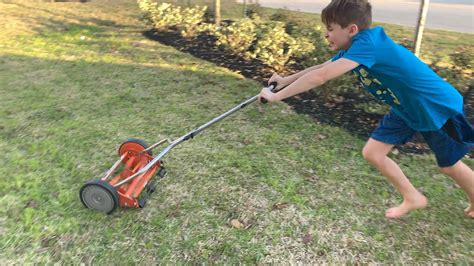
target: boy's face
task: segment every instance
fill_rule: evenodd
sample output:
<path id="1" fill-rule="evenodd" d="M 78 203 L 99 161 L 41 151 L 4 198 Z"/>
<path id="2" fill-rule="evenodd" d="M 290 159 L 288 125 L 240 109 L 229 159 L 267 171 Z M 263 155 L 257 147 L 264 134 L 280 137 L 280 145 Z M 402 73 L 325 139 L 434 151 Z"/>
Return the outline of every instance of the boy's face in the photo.
<path id="1" fill-rule="evenodd" d="M 358 31 L 357 26 L 353 24 L 348 25 L 347 27 L 343 28 L 338 24 L 334 23 L 330 23 L 332 24 L 327 25 L 327 31 L 325 37 L 328 40 L 330 49 L 334 51 L 346 50 L 351 46 L 352 37 L 356 35 Z"/>

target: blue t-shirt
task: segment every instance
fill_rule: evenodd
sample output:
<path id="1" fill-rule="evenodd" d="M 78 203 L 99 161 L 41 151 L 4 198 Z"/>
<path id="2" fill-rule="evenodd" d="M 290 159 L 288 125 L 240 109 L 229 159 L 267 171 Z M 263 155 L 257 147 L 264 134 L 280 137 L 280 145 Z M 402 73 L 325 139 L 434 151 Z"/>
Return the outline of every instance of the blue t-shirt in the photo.
<path id="1" fill-rule="evenodd" d="M 378 99 L 391 106 L 393 111 L 399 116 L 412 128 L 418 131 L 435 131 L 440 129 L 448 119 L 457 115 L 463 113 L 463 98 L 457 90 L 439 76 L 407 49 L 397 44 L 386 35 L 382 27 L 377 27 L 359 32 L 353 39 L 349 49 L 338 53 L 331 61 L 341 58 L 345 58 L 361 64 L 352 71 L 358 75 L 361 82 L 365 88 Z"/>

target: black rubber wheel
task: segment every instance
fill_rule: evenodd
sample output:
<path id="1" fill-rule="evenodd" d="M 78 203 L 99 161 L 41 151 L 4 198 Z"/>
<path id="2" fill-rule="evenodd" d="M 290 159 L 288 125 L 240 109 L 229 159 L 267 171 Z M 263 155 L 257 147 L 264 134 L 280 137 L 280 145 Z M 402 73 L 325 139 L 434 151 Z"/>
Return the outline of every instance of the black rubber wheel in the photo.
<path id="1" fill-rule="evenodd" d="M 91 180 L 82 187 L 80 191 L 80 197 L 83 204 L 88 208 L 96 210 L 107 214 L 111 214 L 119 205 L 119 197 L 117 192 L 115 188 L 107 182 L 100 180 Z"/>
<path id="2" fill-rule="evenodd" d="M 149 146 L 146 142 L 140 139 L 131 138 L 122 143 L 118 150 L 119 156 L 122 156 L 122 154 L 128 151 L 132 150 L 136 152 L 140 152 L 143 150 L 148 148 Z M 152 151 L 150 150 L 146 152 L 151 156 L 153 156 Z"/>

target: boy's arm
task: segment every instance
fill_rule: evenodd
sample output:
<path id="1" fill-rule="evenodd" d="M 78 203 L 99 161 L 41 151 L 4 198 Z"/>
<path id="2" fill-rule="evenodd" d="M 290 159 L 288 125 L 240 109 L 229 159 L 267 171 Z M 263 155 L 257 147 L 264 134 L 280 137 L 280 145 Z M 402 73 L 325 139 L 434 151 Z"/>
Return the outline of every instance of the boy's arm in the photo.
<path id="1" fill-rule="evenodd" d="M 288 76 L 284 78 L 285 80 L 286 85 L 288 85 L 292 83 L 304 75 L 310 72 L 323 67 L 331 63 L 333 61 L 329 60 L 324 63 L 307 68 L 306 69 L 292 75 Z"/>
<path id="2" fill-rule="evenodd" d="M 307 72 L 303 74 L 296 80 L 285 88 L 281 90 L 276 93 L 272 93 L 269 89 L 265 88 L 261 91 L 260 97 L 264 98 L 270 102 L 279 101 L 311 89 L 322 85 L 326 82 L 330 80 L 340 76 L 347 72 L 352 70 L 358 66 L 359 66 L 359 63 L 353 61 L 345 58 L 342 58 L 335 61 L 323 64 L 324 66 Z"/>
<path id="3" fill-rule="evenodd" d="M 276 73 L 275 72 L 269 80 L 268 79 L 268 84 L 275 82 L 279 85 L 277 85 L 277 90 L 279 90 L 282 88 L 287 86 L 292 83 L 305 74 L 312 71 L 320 68 L 330 63 L 331 63 L 331 61 L 327 61 L 327 62 L 317 65 L 310 67 L 292 75 L 286 77 L 282 77 Z"/>

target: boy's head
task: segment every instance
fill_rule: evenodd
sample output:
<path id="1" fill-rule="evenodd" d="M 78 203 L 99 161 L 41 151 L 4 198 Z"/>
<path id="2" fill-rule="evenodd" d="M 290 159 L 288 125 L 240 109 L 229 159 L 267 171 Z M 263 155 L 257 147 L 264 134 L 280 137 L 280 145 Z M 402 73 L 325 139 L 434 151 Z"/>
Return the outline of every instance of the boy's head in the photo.
<path id="1" fill-rule="evenodd" d="M 328 30 L 326 37 L 330 43 L 331 49 L 336 50 L 346 49 L 350 46 L 352 37 L 356 35 L 359 31 L 370 28 L 372 20 L 371 9 L 370 3 L 366 0 L 332 0 L 330 4 L 323 9 L 322 14 L 322 21 L 326 26 Z"/>

